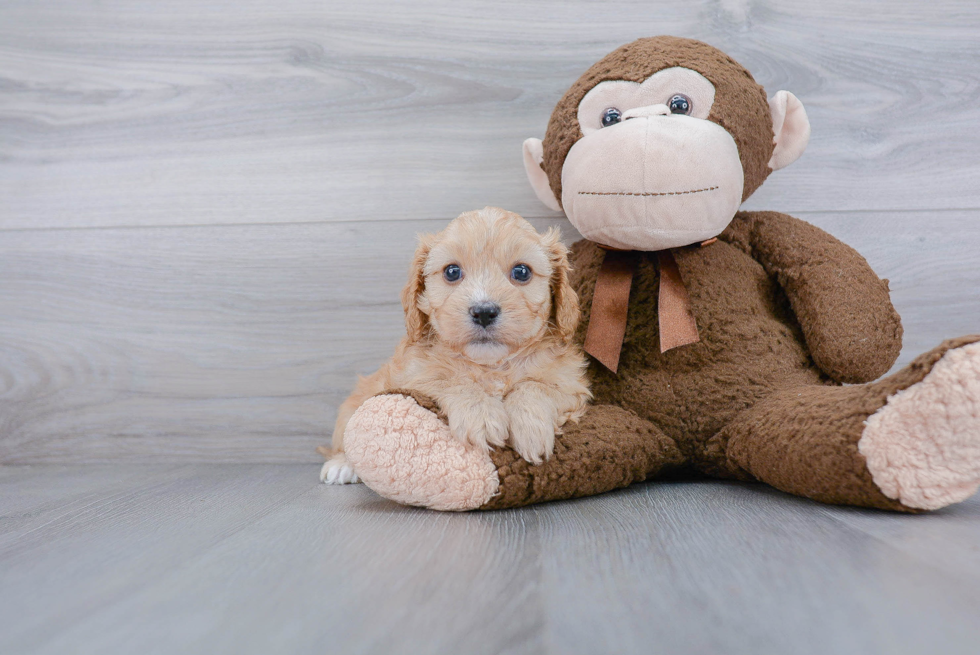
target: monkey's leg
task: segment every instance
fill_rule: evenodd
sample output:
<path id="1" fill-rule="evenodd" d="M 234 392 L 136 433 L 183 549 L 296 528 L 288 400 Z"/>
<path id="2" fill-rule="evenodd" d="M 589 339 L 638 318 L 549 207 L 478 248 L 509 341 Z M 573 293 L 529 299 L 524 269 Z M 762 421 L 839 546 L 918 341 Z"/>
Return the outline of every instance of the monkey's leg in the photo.
<path id="1" fill-rule="evenodd" d="M 499 492 L 480 509 L 501 509 L 548 501 L 593 495 L 630 485 L 683 465 L 685 458 L 672 439 L 666 435 L 654 424 L 625 409 L 611 405 L 592 405 L 577 424 L 565 424 L 562 435 L 557 437 L 555 451 L 549 460 L 539 465 L 530 464 L 510 448 L 490 452 L 500 481 Z"/>
<path id="2" fill-rule="evenodd" d="M 451 435 L 433 402 L 416 394 L 391 393 L 371 398 L 362 405 L 348 423 L 344 448 L 358 475 L 374 491 L 397 502 L 442 510 L 500 509 L 547 501 L 597 494 L 644 480 L 665 469 L 681 465 L 684 459 L 674 442 L 654 425 L 621 408 L 610 406 L 592 406 L 578 424 L 567 424 L 557 440 L 554 454 L 544 464 L 532 465 L 508 448 L 488 452 L 463 445 Z"/>
<path id="3" fill-rule="evenodd" d="M 726 467 L 732 475 L 746 474 L 784 491 L 828 503 L 856 505 L 903 511 L 932 510 L 965 500 L 980 487 L 980 335 L 947 341 L 894 375 L 870 384 L 839 387 L 803 387 L 785 390 L 751 408 L 713 437 L 708 446 L 708 469 Z"/>

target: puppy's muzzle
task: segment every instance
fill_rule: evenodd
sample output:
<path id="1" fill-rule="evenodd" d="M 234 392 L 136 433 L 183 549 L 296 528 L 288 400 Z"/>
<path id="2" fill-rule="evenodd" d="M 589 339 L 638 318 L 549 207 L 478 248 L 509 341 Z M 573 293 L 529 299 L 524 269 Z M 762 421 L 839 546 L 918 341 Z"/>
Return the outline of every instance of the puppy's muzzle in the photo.
<path id="1" fill-rule="evenodd" d="M 495 322 L 500 313 L 500 306 L 493 303 L 480 303 L 470 307 L 469 312 L 472 318 L 473 322 L 486 329 Z"/>

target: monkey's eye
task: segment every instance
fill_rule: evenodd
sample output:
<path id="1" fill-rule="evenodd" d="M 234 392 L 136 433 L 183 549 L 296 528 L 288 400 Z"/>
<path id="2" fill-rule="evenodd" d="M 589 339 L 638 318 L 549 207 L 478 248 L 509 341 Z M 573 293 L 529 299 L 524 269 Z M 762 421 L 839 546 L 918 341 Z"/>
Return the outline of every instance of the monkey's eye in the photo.
<path id="1" fill-rule="evenodd" d="M 512 269 L 511 276 L 515 281 L 523 283 L 529 281 L 532 275 L 530 268 L 524 264 L 516 264 Z"/>
<path id="2" fill-rule="evenodd" d="M 451 264 L 446 266 L 443 272 L 444 278 L 447 282 L 457 282 L 462 276 L 462 271 L 459 265 L 455 264 Z"/>
<path id="3" fill-rule="evenodd" d="M 604 110 L 601 120 L 602 127 L 607 127 L 620 122 L 622 117 L 622 113 L 618 108 L 611 107 Z"/>
<path id="4" fill-rule="evenodd" d="M 692 104 L 689 98 L 682 94 L 676 94 L 671 97 L 668 103 L 668 106 L 672 114 L 677 114 L 690 115 L 692 108 Z"/>

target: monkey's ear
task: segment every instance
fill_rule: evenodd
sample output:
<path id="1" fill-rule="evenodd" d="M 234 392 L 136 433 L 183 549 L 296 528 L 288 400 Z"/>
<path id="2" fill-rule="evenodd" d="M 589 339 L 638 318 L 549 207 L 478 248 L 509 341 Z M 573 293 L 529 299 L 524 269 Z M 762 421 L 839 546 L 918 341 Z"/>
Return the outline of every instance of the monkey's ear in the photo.
<path id="1" fill-rule="evenodd" d="M 530 183 L 540 201 L 550 209 L 557 211 L 561 210 L 559 203 L 555 197 L 550 185 L 548 177 L 541 165 L 543 161 L 543 144 L 541 140 L 536 138 L 529 138 L 523 142 L 523 153 L 525 169 Z"/>
<path id="2" fill-rule="evenodd" d="M 787 91 L 778 91 L 769 101 L 773 125 L 775 147 L 768 166 L 773 170 L 778 170 L 796 161 L 802 154 L 808 144 L 810 133 L 810 124 L 802 103 L 791 93 Z"/>

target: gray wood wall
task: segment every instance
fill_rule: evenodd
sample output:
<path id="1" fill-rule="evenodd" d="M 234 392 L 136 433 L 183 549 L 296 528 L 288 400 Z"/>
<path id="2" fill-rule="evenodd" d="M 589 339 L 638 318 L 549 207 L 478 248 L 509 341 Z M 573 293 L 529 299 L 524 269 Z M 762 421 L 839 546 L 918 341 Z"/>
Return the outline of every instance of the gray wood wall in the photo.
<path id="1" fill-rule="evenodd" d="M 980 330 L 980 4 L 974 0 L 784 1 L 503 2 L 460 0 L 429 2 L 289 0 L 261 2 L 7 0 L 0 4 L 0 463 L 100 462 L 311 462 L 356 374 L 369 372 L 389 355 L 403 328 L 397 297 L 417 232 L 438 229 L 459 212 L 492 204 L 518 211 L 541 227 L 565 221 L 539 204 L 524 179 L 519 146 L 525 137 L 542 136 L 551 108 L 569 84 L 598 57 L 633 38 L 666 33 L 703 39 L 736 57 L 770 90 L 791 89 L 807 106 L 814 134 L 804 158 L 773 176 L 745 207 L 785 211 L 811 221 L 858 248 L 890 283 L 907 330 L 901 364 L 946 337 Z"/>

